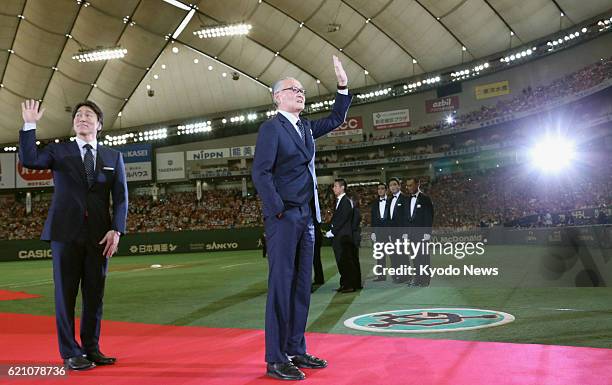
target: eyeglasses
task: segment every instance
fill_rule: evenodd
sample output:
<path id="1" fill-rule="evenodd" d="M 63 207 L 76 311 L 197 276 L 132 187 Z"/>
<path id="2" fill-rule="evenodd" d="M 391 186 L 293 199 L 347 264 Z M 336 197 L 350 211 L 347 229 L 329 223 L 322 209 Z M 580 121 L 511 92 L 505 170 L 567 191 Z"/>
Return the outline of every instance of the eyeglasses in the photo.
<path id="1" fill-rule="evenodd" d="M 294 94 L 298 94 L 300 93 L 305 96 L 306 94 L 306 90 L 300 88 L 293 86 L 295 87 L 290 87 L 282 89 L 279 91 L 291 90 Z"/>

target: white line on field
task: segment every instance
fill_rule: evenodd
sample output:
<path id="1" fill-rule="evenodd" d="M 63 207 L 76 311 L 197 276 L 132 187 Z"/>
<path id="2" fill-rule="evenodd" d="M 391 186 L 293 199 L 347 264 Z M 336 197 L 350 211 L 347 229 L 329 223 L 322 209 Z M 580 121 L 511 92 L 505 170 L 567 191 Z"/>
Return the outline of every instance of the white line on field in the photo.
<path id="1" fill-rule="evenodd" d="M 244 263 L 228 265 L 220 267 L 220 269 L 225 269 L 238 266 L 247 265 L 255 263 L 256 262 L 246 262 L 248 263 Z"/>

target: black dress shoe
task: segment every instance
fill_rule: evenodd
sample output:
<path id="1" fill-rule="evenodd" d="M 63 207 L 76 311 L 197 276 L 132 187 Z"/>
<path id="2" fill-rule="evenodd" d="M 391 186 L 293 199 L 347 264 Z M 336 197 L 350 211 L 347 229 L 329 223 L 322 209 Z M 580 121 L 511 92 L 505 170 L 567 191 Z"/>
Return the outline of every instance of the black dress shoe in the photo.
<path id="1" fill-rule="evenodd" d="M 305 374 L 300 370 L 290 361 L 289 362 L 271 363 L 267 363 L 267 369 L 266 374 L 267 376 L 283 380 L 301 380 L 305 379 Z"/>
<path id="2" fill-rule="evenodd" d="M 300 368 L 318 369 L 327 367 L 327 361 L 316 357 L 306 353 L 298 356 L 294 356 L 291 360 L 296 367 Z"/>
<path id="3" fill-rule="evenodd" d="M 371 281 L 374 281 L 372 282 L 386 281 L 386 277 L 384 276 L 379 276 Z"/>
<path id="4" fill-rule="evenodd" d="M 76 371 L 92 369 L 96 366 L 95 364 L 86 358 L 81 356 L 69 357 L 71 358 L 64 359 L 64 364 L 67 369 Z"/>
<path id="5" fill-rule="evenodd" d="M 111 365 L 115 364 L 116 360 L 116 358 L 112 357 L 108 357 L 99 351 L 94 351 L 96 352 L 91 352 L 87 354 L 87 358 L 88 360 L 93 362 L 98 365 Z"/>
<path id="6" fill-rule="evenodd" d="M 341 286 L 335 289 L 334 290 L 334 291 L 339 292 L 341 292 L 344 288 L 345 287 Z"/>
<path id="7" fill-rule="evenodd" d="M 344 289 L 340 290 L 340 293 L 349 293 L 356 292 L 356 289 L 352 288 L 342 288 Z"/>

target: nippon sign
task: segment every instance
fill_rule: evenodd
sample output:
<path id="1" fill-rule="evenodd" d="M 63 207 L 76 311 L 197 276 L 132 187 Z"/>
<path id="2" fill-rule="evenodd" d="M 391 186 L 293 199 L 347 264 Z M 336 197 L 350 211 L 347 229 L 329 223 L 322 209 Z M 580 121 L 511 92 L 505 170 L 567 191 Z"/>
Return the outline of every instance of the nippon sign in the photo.
<path id="1" fill-rule="evenodd" d="M 457 110 L 459 107 L 459 96 L 450 96 L 448 97 L 440 98 L 426 101 L 426 113 L 433 113 L 447 111 Z"/>
<path id="2" fill-rule="evenodd" d="M 53 175 L 50 169 L 39 170 L 29 169 L 23 166 L 20 162 L 17 155 L 16 170 L 16 188 L 29 188 L 48 187 L 53 186 Z"/>
<path id="3" fill-rule="evenodd" d="M 205 149 L 193 151 L 187 151 L 187 160 L 189 161 L 208 160 L 215 159 L 230 158 L 230 148 L 219 148 L 217 149 Z"/>
<path id="4" fill-rule="evenodd" d="M 398 110 L 379 112 L 373 113 L 373 125 L 375 130 L 393 129 L 410 127 L 411 125 L 409 114 L 409 109 L 402 109 Z"/>
<path id="5" fill-rule="evenodd" d="M 327 135 L 329 137 L 337 137 L 355 135 L 363 135 L 363 121 L 361 115 L 356 117 L 348 117 L 344 123 L 334 130 Z"/>

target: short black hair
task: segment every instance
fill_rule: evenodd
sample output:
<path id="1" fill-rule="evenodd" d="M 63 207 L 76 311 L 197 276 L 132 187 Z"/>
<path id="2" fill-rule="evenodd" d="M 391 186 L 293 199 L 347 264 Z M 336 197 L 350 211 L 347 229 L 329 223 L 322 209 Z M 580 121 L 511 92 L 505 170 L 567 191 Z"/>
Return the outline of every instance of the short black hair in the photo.
<path id="1" fill-rule="evenodd" d="M 396 177 L 393 177 L 388 180 L 388 184 L 390 185 L 390 183 L 394 181 L 398 184 L 401 185 L 401 184 L 400 180 Z"/>
<path id="2" fill-rule="evenodd" d="M 405 182 L 407 182 L 411 180 L 413 180 L 417 185 L 420 184 L 420 179 L 417 177 L 410 177 L 406 178 Z"/>
<path id="3" fill-rule="evenodd" d="M 377 185 L 377 188 L 381 186 L 385 186 L 384 187 L 386 190 L 388 186 L 387 185 L 385 182 L 379 181 Z"/>
<path id="4" fill-rule="evenodd" d="M 72 112 L 72 119 L 74 120 L 75 117 L 79 109 L 84 106 L 88 107 L 94 111 L 94 112 L 97 116 L 98 121 L 100 124 L 100 129 L 102 128 L 103 124 L 103 113 L 99 106 L 95 103 L 93 101 L 87 100 L 77 104 L 73 109 Z"/>
<path id="5" fill-rule="evenodd" d="M 345 180 L 346 179 L 340 178 L 336 179 L 335 179 L 334 183 L 338 183 L 342 186 L 343 186 L 345 190 L 345 192 L 347 188 L 347 184 Z"/>

